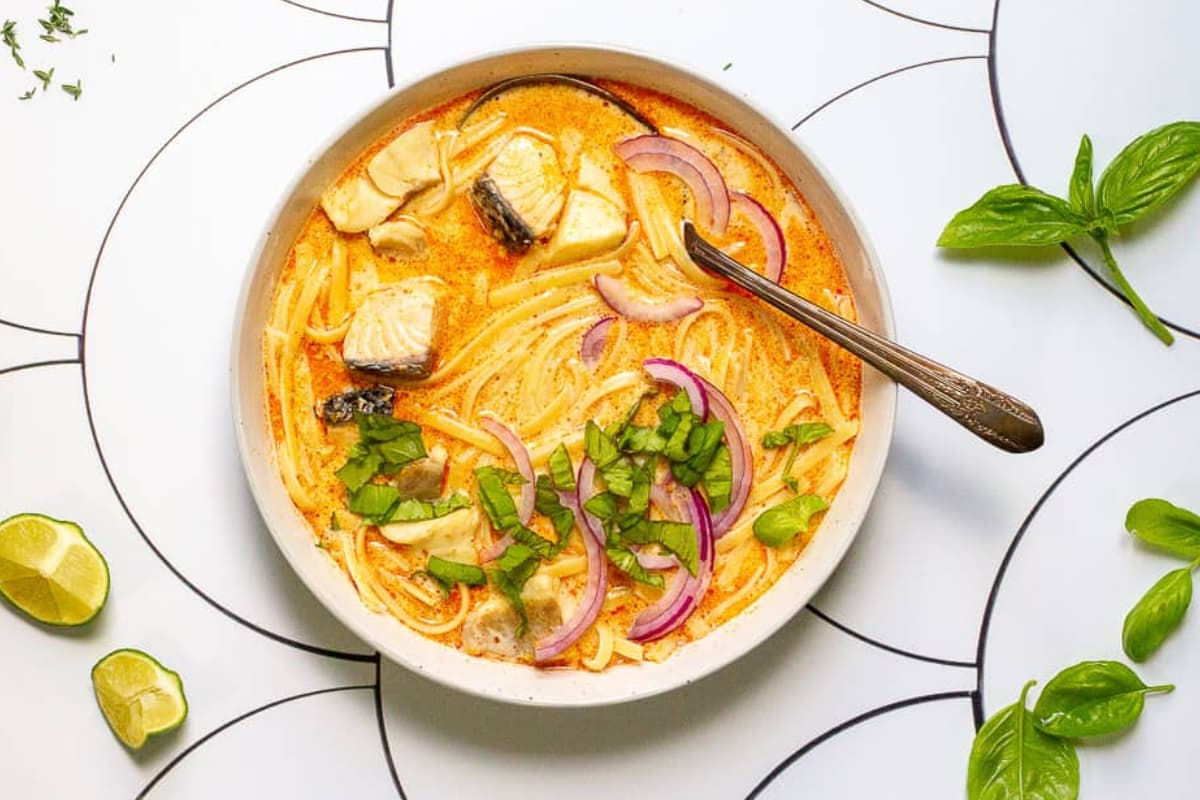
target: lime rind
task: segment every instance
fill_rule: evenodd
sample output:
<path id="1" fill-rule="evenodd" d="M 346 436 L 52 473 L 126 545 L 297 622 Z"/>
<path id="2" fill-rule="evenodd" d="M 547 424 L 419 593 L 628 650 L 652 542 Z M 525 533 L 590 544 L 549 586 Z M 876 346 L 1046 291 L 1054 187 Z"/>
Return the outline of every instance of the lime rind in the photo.
<path id="1" fill-rule="evenodd" d="M 166 667 L 150 654 L 135 648 L 121 648 L 111 652 L 99 660 L 93 667 L 91 673 L 94 691 L 104 717 L 115 737 L 130 749 L 137 750 L 151 737 L 167 733 L 180 727 L 188 716 L 189 706 L 181 677 L 178 673 Z M 156 726 L 145 726 L 142 706 L 137 697 L 129 698 L 123 696 L 103 679 L 103 671 L 112 661 L 123 656 L 130 657 L 153 668 L 155 681 L 140 691 L 160 691 L 178 701 L 178 712 L 164 723 Z M 127 727 L 135 727 L 136 738 L 128 738 L 122 733 L 128 733 Z M 136 726 L 130 724 L 135 715 L 137 719 Z M 108 703 L 102 694 L 108 696 Z"/>
<path id="2" fill-rule="evenodd" d="M 88 538 L 80 526 L 75 522 L 57 519 L 37 512 L 26 512 L 13 515 L 0 522 L 0 532 L 12 524 L 25 519 L 36 519 L 44 521 L 60 532 L 66 531 L 89 550 L 98 560 L 103 571 L 104 581 L 103 593 L 91 614 L 80 620 L 67 621 L 42 618 L 32 613 L 12 599 L 0 583 L 0 596 L 11 606 L 38 623 L 52 627 L 79 627 L 90 623 L 103 610 L 111 590 L 111 575 L 108 563 L 103 554 Z"/>

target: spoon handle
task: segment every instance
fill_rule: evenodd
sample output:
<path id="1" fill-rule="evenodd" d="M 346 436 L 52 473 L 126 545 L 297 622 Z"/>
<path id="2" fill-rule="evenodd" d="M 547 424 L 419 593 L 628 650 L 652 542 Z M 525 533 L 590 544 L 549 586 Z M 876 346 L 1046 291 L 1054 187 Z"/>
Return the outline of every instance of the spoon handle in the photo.
<path id="1" fill-rule="evenodd" d="M 1043 444 L 1044 432 L 1036 411 L 1008 394 L 920 355 L 851 322 L 787 290 L 743 265 L 700 237 L 690 222 L 684 221 L 685 249 L 696 263 L 740 286 L 844 348 L 911 391 L 981 438 L 1004 450 L 1017 453 L 1035 450 Z"/>

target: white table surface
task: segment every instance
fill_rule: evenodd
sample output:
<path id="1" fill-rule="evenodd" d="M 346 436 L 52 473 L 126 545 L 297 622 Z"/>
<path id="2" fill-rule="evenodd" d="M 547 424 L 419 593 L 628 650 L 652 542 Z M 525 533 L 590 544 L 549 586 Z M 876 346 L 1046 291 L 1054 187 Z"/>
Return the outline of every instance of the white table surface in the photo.
<path id="1" fill-rule="evenodd" d="M 1120 619 L 1170 561 L 1133 546 L 1121 526 L 1126 507 L 1147 495 L 1199 509 L 1200 341 L 1184 330 L 1173 348 L 1161 346 L 1109 292 L 1057 248 L 1028 263 L 943 255 L 932 245 L 944 222 L 986 188 L 1016 177 L 1063 193 L 1080 133 L 1091 133 L 1101 165 L 1133 136 L 1169 120 L 1200 117 L 1200 5 L 1187 1 L 998 0 L 833 0 L 524 2 L 312 0 L 324 13 L 280 0 L 74 1 L 84 38 L 51 47 L 33 36 L 45 0 L 7 0 L 0 16 L 20 20 L 27 62 L 85 84 L 78 103 L 59 91 L 18 102 L 34 80 L 0 55 L 0 516 L 34 509 L 80 522 L 111 563 L 113 591 L 102 617 L 80 632 L 50 631 L 0 608 L 0 794 L 6 798 L 441 797 L 960 798 L 975 720 L 1012 701 L 1023 683 L 1085 658 L 1120 657 Z M 228 352 L 235 294 L 266 217 L 297 167 L 346 120 L 394 86 L 476 53 L 551 40 L 619 43 L 688 64 L 772 113 L 833 172 L 866 224 L 887 271 L 901 341 L 1012 391 L 1038 408 L 1049 432 L 1040 452 L 1016 457 L 990 450 L 909 396 L 901 396 L 894 446 L 878 497 L 854 549 L 811 608 L 738 663 L 688 688 L 634 705 L 568 712 L 502 706 L 459 695 L 380 660 L 327 614 L 289 571 L 260 522 L 237 465 L 227 396 Z M 1174 695 L 1153 699 L 1133 735 L 1081 750 L 1084 798 L 1194 797 L 1195 718 L 1200 710 L 1200 623 L 1193 619 L 1141 672 L 1148 682 L 1177 681 Z M 192 711 L 184 727 L 132 756 L 112 738 L 90 694 L 89 667 L 120 645 L 146 649 L 183 675 Z M 1190 189 L 1172 209 L 1115 246 L 1128 275 L 1156 310 L 1182 327 L 1200 330 L 1200 190 Z"/>

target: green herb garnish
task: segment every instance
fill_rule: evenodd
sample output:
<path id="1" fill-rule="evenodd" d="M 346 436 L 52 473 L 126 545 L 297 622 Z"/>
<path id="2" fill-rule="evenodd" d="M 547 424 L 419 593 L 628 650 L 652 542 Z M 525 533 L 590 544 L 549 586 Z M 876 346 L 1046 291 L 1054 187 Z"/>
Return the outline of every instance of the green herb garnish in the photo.
<path id="1" fill-rule="evenodd" d="M 606 555 L 616 568 L 634 580 L 658 588 L 664 588 L 665 582 L 663 575 L 646 570 L 638 560 L 636 555 L 629 547 L 616 543 L 611 543 L 604 548 Z"/>
<path id="2" fill-rule="evenodd" d="M 619 537 L 625 541 L 636 544 L 647 544 L 656 543 L 677 557 L 690 574 L 695 575 L 698 569 L 698 548 L 696 532 L 690 523 L 641 519 L 631 526 L 619 532 Z"/>
<path id="3" fill-rule="evenodd" d="M 595 465 L 597 469 L 603 470 L 619 458 L 620 452 L 613 442 L 611 437 L 594 422 L 589 420 L 585 426 L 585 452 L 587 456 Z"/>
<path id="4" fill-rule="evenodd" d="M 1079 780 L 1079 762 L 1073 743 L 1045 733 L 1034 724 L 1034 717 L 1026 707 L 1026 697 L 1034 681 L 1030 681 L 1023 687 L 1018 701 L 993 715 L 982 727 L 976 736 L 970 753 L 967 781 L 967 800 L 1000 800 L 1004 798 L 1041 798 L 1061 800 L 1072 800 L 1078 796 Z"/>
<path id="5" fill-rule="evenodd" d="M 523 636 L 527 628 L 528 620 L 521 593 L 524 586 L 537 569 L 539 562 L 537 554 L 529 548 L 521 544 L 513 544 L 508 547 L 496 562 L 498 568 L 486 571 L 488 576 L 496 587 L 505 595 L 517 613 L 519 621 L 515 632 L 518 637 Z"/>
<path id="6" fill-rule="evenodd" d="M 31 99 L 35 94 L 38 88 L 34 87 L 27 91 L 22 95 L 17 98 L 22 101 Z"/>
<path id="7" fill-rule="evenodd" d="M 516 504 L 506 487 L 510 485 L 521 485 L 526 481 L 517 473 L 491 466 L 486 466 L 475 469 L 480 502 L 495 529 L 507 532 L 521 524 Z"/>
<path id="8" fill-rule="evenodd" d="M 485 584 L 487 579 L 484 570 L 477 566 L 443 559 L 432 554 L 428 560 L 426 569 L 429 575 L 438 581 L 441 586 L 448 592 L 452 585 L 460 583 L 470 586 L 477 586 Z"/>
<path id="9" fill-rule="evenodd" d="M 1086 233 L 1099 248 L 1111 280 L 1117 290 L 1129 302 L 1143 322 L 1164 344 L 1172 344 L 1174 337 L 1132 288 L 1117 264 L 1109 244 L 1109 237 L 1119 234 L 1120 229 L 1162 205 L 1181 190 L 1200 170 L 1200 122 L 1183 121 L 1162 126 L 1132 141 L 1111 161 L 1093 188 L 1092 143 L 1087 135 L 1082 137 L 1069 185 L 1069 198 L 1065 200 L 1027 185 L 1004 185 L 986 192 L 974 205 L 957 213 L 941 234 L 937 245 L 948 248 L 1043 246 L 1064 243 Z"/>
<path id="10" fill-rule="evenodd" d="M 54 68 L 50 68 L 48 71 L 36 70 L 33 71 L 35 76 L 41 81 L 43 92 L 49 89 L 51 84 L 54 72 Z"/>
<path id="11" fill-rule="evenodd" d="M 48 7 L 48 19 L 37 19 L 45 32 L 41 38 L 48 41 L 56 42 L 61 41 L 52 34 L 61 33 L 72 38 L 88 33 L 87 29 L 75 30 L 71 22 L 74 12 L 56 0 L 52 6 Z"/>
<path id="12" fill-rule="evenodd" d="M 408 464 L 427 457 L 420 426 L 408 421 L 398 420 L 386 414 L 360 415 L 356 416 L 360 439 L 349 450 L 347 463 L 335 473 L 352 494 L 379 474 L 392 475 Z"/>
<path id="13" fill-rule="evenodd" d="M 1186 567 L 1169 572 L 1151 587 L 1126 616 L 1122 633 L 1122 643 L 1124 651 L 1132 660 L 1140 662 L 1152 655 L 1181 623 L 1191 602 L 1193 591 L 1191 571 L 1199 564 L 1199 560 Z"/>
<path id="14" fill-rule="evenodd" d="M 753 530 L 756 537 L 765 544 L 771 547 L 782 547 L 792 540 L 796 535 L 808 529 L 813 515 L 828 508 L 826 501 L 818 495 L 807 494 L 795 497 L 765 510 L 754 521 Z"/>
<path id="15" fill-rule="evenodd" d="M 1039 697 L 1033 711 L 1035 725 L 1044 732 L 1057 737 L 1073 739 L 1111 734 L 1131 726 L 1143 712 L 1145 696 L 1150 693 L 1173 691 L 1174 685 L 1147 686 L 1127 665 L 1112 661 L 1087 661 L 1065 669 L 1048 682 Z"/>
<path id="16" fill-rule="evenodd" d="M 16 22 L 12 20 L 6 20 L 0 28 L 0 41 L 9 48 L 11 56 L 16 64 L 22 69 L 26 68 L 25 62 L 19 53 L 20 45 L 17 40 L 16 27 Z M 29 92 L 27 97 L 21 99 L 27 99 L 33 95 Z"/>
<path id="17" fill-rule="evenodd" d="M 732 468 L 730 451 L 727 446 L 721 445 L 714 454 L 712 461 L 702 476 L 702 481 L 710 510 L 714 514 L 718 513 L 728 507 L 731 501 L 732 483 Z"/>
<path id="18" fill-rule="evenodd" d="M 575 516 L 573 511 L 562 504 L 549 477 L 542 475 L 537 477 L 535 500 L 535 510 L 550 520 L 557 536 L 557 541 L 554 546 L 556 554 L 564 549 L 569 541 L 570 535 L 575 523 Z"/>
<path id="19" fill-rule="evenodd" d="M 561 444 L 553 451 L 549 459 L 550 478 L 553 482 L 553 488 L 562 491 L 576 491 L 576 485 L 575 470 L 565 446 Z"/>

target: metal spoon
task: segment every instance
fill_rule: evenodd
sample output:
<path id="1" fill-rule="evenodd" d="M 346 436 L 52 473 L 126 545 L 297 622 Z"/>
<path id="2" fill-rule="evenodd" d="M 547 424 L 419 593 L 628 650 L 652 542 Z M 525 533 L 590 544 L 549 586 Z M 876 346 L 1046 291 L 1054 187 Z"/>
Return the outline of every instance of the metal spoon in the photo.
<path id="1" fill-rule="evenodd" d="M 1018 453 L 1035 450 L 1044 443 L 1044 431 L 1036 412 L 1026 404 L 1003 392 L 931 360 L 844 319 L 787 290 L 743 265 L 702 238 L 687 220 L 682 224 L 686 251 L 697 264 L 735 283 L 844 348 L 911 391 L 981 438 L 1006 451 Z"/>

